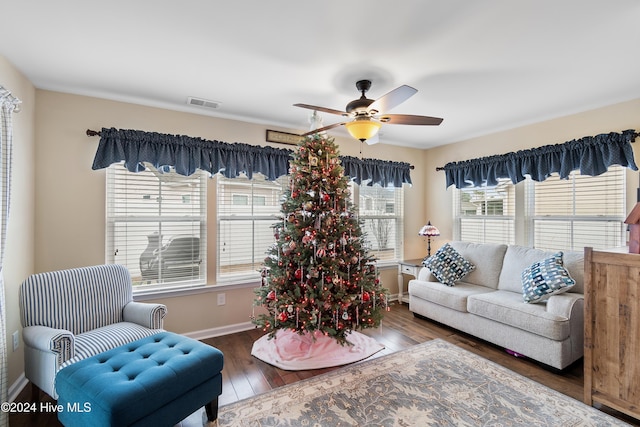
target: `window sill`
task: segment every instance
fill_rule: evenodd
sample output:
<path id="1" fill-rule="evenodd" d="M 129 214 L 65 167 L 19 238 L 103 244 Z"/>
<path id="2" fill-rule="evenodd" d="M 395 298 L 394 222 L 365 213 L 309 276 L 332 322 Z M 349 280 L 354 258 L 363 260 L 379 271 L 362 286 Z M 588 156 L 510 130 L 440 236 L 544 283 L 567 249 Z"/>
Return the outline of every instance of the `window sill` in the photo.
<path id="1" fill-rule="evenodd" d="M 180 288 L 166 289 L 158 289 L 134 292 L 133 296 L 135 301 L 140 301 L 140 302 L 165 298 L 172 298 L 216 292 L 235 289 L 252 288 L 260 287 L 260 280 L 256 280 L 239 283 L 232 283 L 210 284 Z"/>
<path id="2" fill-rule="evenodd" d="M 253 288 L 259 287 L 261 283 L 259 278 L 253 278 L 242 281 L 226 282 L 214 284 L 205 284 L 180 288 L 139 290 L 137 293 L 134 288 L 133 296 L 134 300 L 142 302 L 147 301 L 156 300 L 164 298 L 171 298 L 225 291 L 236 289 Z M 397 268 L 397 261 L 385 261 L 378 263 L 378 269 L 383 270 Z"/>

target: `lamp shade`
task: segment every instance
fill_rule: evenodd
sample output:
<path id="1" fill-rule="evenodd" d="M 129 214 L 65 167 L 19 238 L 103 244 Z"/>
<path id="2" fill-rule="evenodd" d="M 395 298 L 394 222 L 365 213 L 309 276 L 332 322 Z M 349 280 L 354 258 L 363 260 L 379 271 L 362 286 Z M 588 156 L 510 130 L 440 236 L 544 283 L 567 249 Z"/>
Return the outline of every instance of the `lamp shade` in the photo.
<path id="1" fill-rule="evenodd" d="M 436 226 L 431 225 L 430 220 L 427 225 L 423 226 L 419 232 L 418 235 L 425 236 L 431 236 L 429 237 L 439 236 L 440 232 Z"/>
<path id="2" fill-rule="evenodd" d="M 362 119 L 357 119 L 353 121 L 345 123 L 347 129 L 351 136 L 363 142 L 367 140 L 376 135 L 382 125 L 381 123 L 367 118 Z"/>

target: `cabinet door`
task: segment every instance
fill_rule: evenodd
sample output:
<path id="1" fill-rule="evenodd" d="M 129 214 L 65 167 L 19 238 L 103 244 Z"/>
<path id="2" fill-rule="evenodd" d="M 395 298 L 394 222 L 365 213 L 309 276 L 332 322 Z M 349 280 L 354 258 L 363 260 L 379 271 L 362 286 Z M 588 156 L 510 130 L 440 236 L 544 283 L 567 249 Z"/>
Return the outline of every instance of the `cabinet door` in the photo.
<path id="1" fill-rule="evenodd" d="M 640 322 L 639 284 L 640 280 L 640 255 L 608 252 L 591 251 L 587 248 L 585 253 L 585 403 L 591 404 L 595 401 L 635 417 L 640 416 Z"/>

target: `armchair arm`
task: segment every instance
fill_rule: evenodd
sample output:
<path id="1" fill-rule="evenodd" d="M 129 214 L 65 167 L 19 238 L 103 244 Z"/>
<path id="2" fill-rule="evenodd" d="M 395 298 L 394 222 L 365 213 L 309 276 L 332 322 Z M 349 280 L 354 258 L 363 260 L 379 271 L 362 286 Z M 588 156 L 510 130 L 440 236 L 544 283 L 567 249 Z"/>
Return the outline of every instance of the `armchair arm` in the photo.
<path id="1" fill-rule="evenodd" d="M 166 306 L 162 304 L 146 303 L 131 301 L 123 307 L 123 315 L 124 321 L 135 323 L 151 329 L 162 329 L 163 325 L 163 319 L 167 311 Z"/>
<path id="2" fill-rule="evenodd" d="M 51 353 L 57 355 L 58 366 L 73 357 L 75 352 L 74 343 L 74 334 L 67 330 L 63 329 L 57 329 L 44 326 L 28 326 L 23 329 L 23 339 L 26 346 L 33 348 L 46 353 Z"/>

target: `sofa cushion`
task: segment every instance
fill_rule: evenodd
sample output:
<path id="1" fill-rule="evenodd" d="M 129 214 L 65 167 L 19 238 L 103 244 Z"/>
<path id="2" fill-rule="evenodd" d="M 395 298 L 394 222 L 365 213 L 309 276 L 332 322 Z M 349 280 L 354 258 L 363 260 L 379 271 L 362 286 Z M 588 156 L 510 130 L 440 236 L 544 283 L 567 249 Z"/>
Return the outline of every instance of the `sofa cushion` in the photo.
<path id="1" fill-rule="evenodd" d="M 435 303 L 460 312 L 467 312 L 467 299 L 469 296 L 485 292 L 495 292 L 485 287 L 458 281 L 454 287 L 446 287 L 438 282 L 429 282 L 417 280 L 410 280 L 408 286 L 408 291 L 410 295 L 428 301 Z"/>
<path id="2" fill-rule="evenodd" d="M 475 265 L 470 262 L 460 255 L 452 246 L 447 243 L 442 247 L 432 256 L 424 260 L 424 264 L 440 282 L 448 286 L 454 286 L 455 282 L 458 281 L 475 269 Z"/>
<path id="3" fill-rule="evenodd" d="M 483 244 L 455 241 L 449 244 L 464 258 L 474 264 L 476 268 L 464 277 L 464 281 L 468 283 L 484 286 L 494 289 L 498 288 L 498 281 L 503 264 L 504 255 L 507 249 L 507 245 L 501 244 L 491 244 L 487 243 Z"/>
<path id="4" fill-rule="evenodd" d="M 568 318 L 547 312 L 546 303 L 536 304 L 527 304 L 522 301 L 521 294 L 508 291 L 499 291 L 472 295 L 468 296 L 468 311 L 473 314 L 524 330 L 553 340 L 560 341 L 569 337 L 570 331 L 570 323 Z"/>
<path id="5" fill-rule="evenodd" d="M 504 256 L 504 260 L 498 283 L 498 289 L 514 292 L 522 294 L 522 284 L 521 275 L 523 271 L 534 263 L 554 255 L 558 251 L 548 251 L 515 245 L 509 245 Z M 577 284 L 569 291 L 572 292 L 583 293 L 584 271 L 584 257 L 582 253 L 572 252 L 565 252 L 563 256 L 564 266 Z"/>
<path id="6" fill-rule="evenodd" d="M 571 288 L 569 292 L 584 294 L 584 252 L 567 252 L 569 251 L 563 253 L 563 261 L 564 267 L 575 281 L 575 285 Z"/>
<path id="7" fill-rule="evenodd" d="M 522 272 L 522 282 L 523 298 L 526 303 L 537 303 L 553 295 L 565 292 L 575 285 L 575 281 L 569 274 L 563 265 L 563 253 L 559 252 L 550 257 L 534 263 Z"/>

